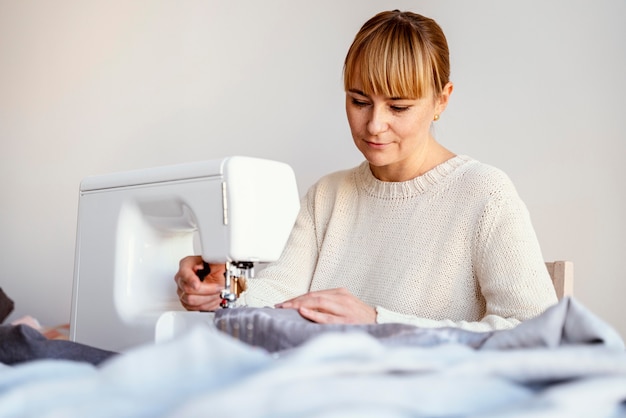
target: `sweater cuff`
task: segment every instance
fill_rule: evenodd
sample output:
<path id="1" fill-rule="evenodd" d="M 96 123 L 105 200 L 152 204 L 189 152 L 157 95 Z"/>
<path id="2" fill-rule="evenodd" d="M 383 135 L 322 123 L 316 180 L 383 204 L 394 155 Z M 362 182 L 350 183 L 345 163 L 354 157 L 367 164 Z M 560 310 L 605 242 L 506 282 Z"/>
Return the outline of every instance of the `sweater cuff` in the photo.
<path id="1" fill-rule="evenodd" d="M 480 321 L 474 321 L 470 322 L 466 321 L 454 321 L 449 319 L 439 320 L 428 319 L 411 315 L 394 312 L 378 306 L 376 308 L 377 315 L 376 322 L 380 324 L 387 323 L 397 323 L 408 324 L 423 328 L 435 328 L 452 327 L 474 332 L 490 332 L 495 330 L 508 329 L 512 328 L 519 324 L 520 320 L 513 318 L 505 318 L 494 315 L 487 315 Z"/>
<path id="2" fill-rule="evenodd" d="M 376 306 L 376 321 L 378 324 L 391 323 L 395 323 L 408 324 L 425 328 L 437 328 L 454 326 L 454 322 L 447 320 L 442 321 L 422 318 L 416 316 L 398 313 L 379 306 Z"/>

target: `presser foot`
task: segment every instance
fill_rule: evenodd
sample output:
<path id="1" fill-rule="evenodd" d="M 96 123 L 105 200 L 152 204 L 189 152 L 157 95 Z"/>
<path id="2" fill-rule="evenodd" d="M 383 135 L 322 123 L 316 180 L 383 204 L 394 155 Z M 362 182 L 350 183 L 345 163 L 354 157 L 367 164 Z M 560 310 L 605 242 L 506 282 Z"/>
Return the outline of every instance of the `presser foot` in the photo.
<path id="1" fill-rule="evenodd" d="M 240 293 L 246 290 L 247 286 L 247 279 L 254 276 L 254 267 L 252 262 L 226 262 L 226 270 L 224 274 L 225 278 L 225 286 L 220 295 L 221 297 L 221 301 L 220 306 L 223 308 L 230 308 L 237 299 Z"/>
<path id="2" fill-rule="evenodd" d="M 236 295 L 229 292 L 227 293 L 223 291 L 222 290 L 220 306 L 223 308 L 231 308 L 236 299 Z"/>

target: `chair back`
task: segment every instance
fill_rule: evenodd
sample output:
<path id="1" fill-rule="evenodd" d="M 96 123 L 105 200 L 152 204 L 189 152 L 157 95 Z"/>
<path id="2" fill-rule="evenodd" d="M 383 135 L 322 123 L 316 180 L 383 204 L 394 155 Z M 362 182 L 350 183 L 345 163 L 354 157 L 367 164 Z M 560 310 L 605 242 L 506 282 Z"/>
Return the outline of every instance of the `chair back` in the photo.
<path id="1" fill-rule="evenodd" d="M 558 299 L 560 300 L 565 296 L 573 296 L 573 262 L 569 261 L 554 261 L 545 263 L 551 278 L 557 294 Z"/>

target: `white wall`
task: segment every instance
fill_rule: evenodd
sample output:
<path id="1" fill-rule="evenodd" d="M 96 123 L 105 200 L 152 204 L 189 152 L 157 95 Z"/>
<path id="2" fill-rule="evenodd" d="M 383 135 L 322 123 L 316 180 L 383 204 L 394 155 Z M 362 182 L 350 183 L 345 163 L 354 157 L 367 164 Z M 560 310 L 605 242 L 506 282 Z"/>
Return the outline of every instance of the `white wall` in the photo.
<path id="1" fill-rule="evenodd" d="M 375 12 L 392 7 L 415 10 L 438 20 L 448 37 L 452 55 L 452 78 L 457 85 L 449 109 L 435 126 L 439 140 L 454 151 L 470 155 L 508 171 L 531 210 L 546 259 L 569 259 L 575 262 L 575 291 L 579 300 L 626 335 L 626 317 L 621 306 L 626 289 L 626 273 L 620 262 L 626 246 L 624 214 L 626 210 L 623 163 L 626 147 L 626 47 L 626 2 L 619 0 L 582 1 L 562 0 L 544 1 L 458 0 L 407 1 L 319 0 L 307 2 L 283 1 L 158 1 L 0 0 L 0 285 L 16 302 L 15 318 L 29 313 L 49 326 L 69 321 L 79 180 L 88 175 L 240 154 L 283 160 L 294 166 L 302 193 L 323 173 L 357 164 L 361 158 L 352 145 L 344 116 L 340 66 L 347 48 L 359 26 Z"/>

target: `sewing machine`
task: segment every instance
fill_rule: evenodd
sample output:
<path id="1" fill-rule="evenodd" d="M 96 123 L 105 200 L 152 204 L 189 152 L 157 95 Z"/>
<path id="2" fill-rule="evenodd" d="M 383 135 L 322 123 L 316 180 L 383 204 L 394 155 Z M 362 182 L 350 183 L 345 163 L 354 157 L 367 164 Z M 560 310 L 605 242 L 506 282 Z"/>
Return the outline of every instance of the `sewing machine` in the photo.
<path id="1" fill-rule="evenodd" d="M 294 173 L 287 164 L 256 158 L 235 156 L 221 159 L 86 177 L 80 187 L 70 331 L 70 340 L 109 350 L 122 351 L 143 343 L 155 341 L 156 323 L 173 326 L 184 310 L 178 299 L 174 279 L 180 259 L 187 255 L 200 254 L 205 262 L 227 264 L 226 284 L 222 294 L 222 306 L 228 309 L 236 299 L 230 281 L 241 276 L 252 278 L 255 264 L 274 261 L 280 256 L 299 210 L 299 197 Z M 186 313 L 206 322 L 210 322 L 210 313 Z"/>

